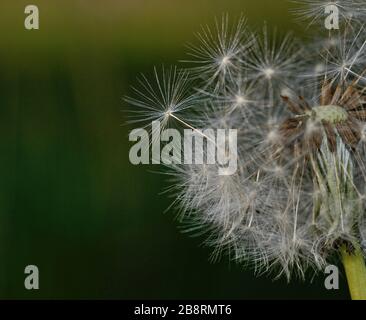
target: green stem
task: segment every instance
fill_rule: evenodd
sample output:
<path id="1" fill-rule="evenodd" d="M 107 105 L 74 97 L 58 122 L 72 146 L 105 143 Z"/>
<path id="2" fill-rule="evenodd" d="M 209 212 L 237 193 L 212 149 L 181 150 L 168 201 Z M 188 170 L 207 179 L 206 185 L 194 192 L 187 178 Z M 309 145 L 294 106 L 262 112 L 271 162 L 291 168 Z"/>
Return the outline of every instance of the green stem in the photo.
<path id="1" fill-rule="evenodd" d="M 366 300 L 366 268 L 364 258 L 362 252 L 358 247 L 354 253 L 349 253 L 344 245 L 341 250 L 343 264 L 345 269 L 349 288 L 352 300 Z"/>

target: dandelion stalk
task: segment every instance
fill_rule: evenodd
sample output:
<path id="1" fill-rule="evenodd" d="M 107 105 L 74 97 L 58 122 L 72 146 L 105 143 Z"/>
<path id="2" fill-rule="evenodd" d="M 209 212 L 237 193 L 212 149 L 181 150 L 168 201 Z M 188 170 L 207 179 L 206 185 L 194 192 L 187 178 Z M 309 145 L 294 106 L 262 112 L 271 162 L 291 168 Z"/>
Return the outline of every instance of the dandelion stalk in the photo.
<path id="1" fill-rule="evenodd" d="M 342 260 L 346 273 L 349 288 L 351 296 L 353 300 L 366 300 L 366 268 L 364 258 L 362 252 L 359 248 L 356 248 L 354 252 L 349 252 L 346 246 L 342 246 L 341 250 Z"/>

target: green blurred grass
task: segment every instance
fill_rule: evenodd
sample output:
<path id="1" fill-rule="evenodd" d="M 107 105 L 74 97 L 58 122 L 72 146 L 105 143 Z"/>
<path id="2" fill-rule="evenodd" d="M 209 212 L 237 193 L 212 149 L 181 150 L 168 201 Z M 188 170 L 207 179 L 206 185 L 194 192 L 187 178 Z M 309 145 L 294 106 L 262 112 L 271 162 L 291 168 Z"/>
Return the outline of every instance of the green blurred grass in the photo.
<path id="1" fill-rule="evenodd" d="M 169 64 L 185 57 L 185 43 L 192 41 L 201 24 L 212 24 L 214 15 L 219 17 L 224 11 L 236 17 L 241 11 L 246 14 L 251 24 L 260 26 L 264 20 L 283 29 L 302 29 L 290 20 L 287 1 L 259 0 L 201 0 L 153 0 L 87 1 L 31 1 L 40 8 L 40 30 L 31 32 L 23 29 L 24 8 L 28 1 L 2 1 L 0 8 L 0 173 L 0 298 L 310 298 L 347 298 L 346 288 L 336 293 L 323 290 L 322 276 L 312 284 L 293 283 L 288 285 L 282 280 L 274 283 L 268 278 L 254 278 L 252 272 L 230 263 L 224 257 L 220 263 L 213 264 L 208 261 L 210 250 L 201 246 L 202 238 L 192 238 L 180 233 L 172 211 L 162 214 L 172 200 L 158 194 L 167 185 L 162 176 L 149 173 L 147 167 L 132 167 L 128 160 L 128 126 L 124 126 L 126 106 L 122 100 L 138 73 L 151 71 L 154 65 Z M 40 269 L 40 291 L 28 293 L 23 286 L 23 270 L 27 264 L 36 264 Z"/>

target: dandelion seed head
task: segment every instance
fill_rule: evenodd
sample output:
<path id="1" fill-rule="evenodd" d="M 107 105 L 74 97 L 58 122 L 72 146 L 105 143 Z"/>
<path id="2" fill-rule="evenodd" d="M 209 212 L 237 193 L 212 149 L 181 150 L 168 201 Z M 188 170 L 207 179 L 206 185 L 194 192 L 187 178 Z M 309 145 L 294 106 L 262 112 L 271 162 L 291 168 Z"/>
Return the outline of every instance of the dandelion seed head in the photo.
<path id="1" fill-rule="evenodd" d="M 169 173 L 173 180 L 172 192 L 186 230 L 207 236 L 206 244 L 214 247 L 214 259 L 227 251 L 236 262 L 252 265 L 256 273 L 277 272 L 276 276 L 304 278 L 307 270 L 319 271 L 338 253 L 334 245 L 340 241 L 359 244 L 366 239 L 366 85 L 366 41 L 363 27 L 345 28 L 322 43 L 317 38 L 313 43 L 300 45 L 291 35 L 280 37 L 265 26 L 261 32 L 250 32 L 242 17 L 232 29 L 225 14 L 220 22 L 216 21 L 215 28 L 204 27 L 198 37 L 200 44 L 191 47 L 191 61 L 195 66 L 187 72 L 170 69 L 159 76 L 155 70 L 152 82 L 142 77 L 141 89 L 133 90 L 138 97 L 128 99 L 137 109 L 137 121 L 161 119 L 164 126 L 169 126 L 171 121 L 194 128 L 238 129 L 238 169 L 234 174 L 220 175 L 217 169 L 227 170 L 216 164 L 194 164 L 172 165 Z M 317 21 L 328 1 L 305 0 L 298 12 L 305 18 Z M 354 1 L 330 1 L 340 6 L 344 18 L 354 12 Z M 203 157 L 210 151 L 203 149 Z M 219 149 L 227 156 L 229 151 Z"/>

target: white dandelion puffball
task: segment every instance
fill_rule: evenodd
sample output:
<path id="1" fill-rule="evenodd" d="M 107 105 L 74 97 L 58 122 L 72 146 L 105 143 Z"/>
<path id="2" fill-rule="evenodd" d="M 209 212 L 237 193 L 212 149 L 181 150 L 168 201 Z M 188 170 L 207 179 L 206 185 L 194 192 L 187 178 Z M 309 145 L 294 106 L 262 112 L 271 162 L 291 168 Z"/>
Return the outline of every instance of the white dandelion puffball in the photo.
<path id="1" fill-rule="evenodd" d="M 215 257 L 226 251 L 237 262 L 252 265 L 257 272 L 275 272 L 290 279 L 294 274 L 304 278 L 307 269 L 318 271 L 336 255 L 340 246 L 346 245 L 349 250 L 365 246 L 366 236 L 365 207 L 366 201 L 366 32 L 362 26 L 345 27 L 336 35 L 306 44 L 296 40 L 290 35 L 282 35 L 266 26 L 258 32 L 251 31 L 242 17 L 232 28 L 225 14 L 212 30 L 205 26 L 198 35 L 198 43 L 190 46 L 188 70 L 164 69 L 159 77 L 157 70 L 152 81 L 142 78 L 134 98 L 127 98 L 134 107 L 134 121 L 146 121 L 159 120 L 165 128 L 171 123 L 194 129 L 237 129 L 238 163 L 236 173 L 229 175 L 218 175 L 217 164 L 170 164 L 168 172 L 174 180 L 174 186 L 170 191 L 175 197 L 174 205 L 180 208 L 180 216 L 189 231 L 208 234 L 207 244 L 214 246 Z M 323 17 L 323 4 L 331 2 L 342 8 L 343 19 L 356 16 L 362 5 L 358 0 L 326 1 L 304 0 L 298 12 L 302 17 L 316 21 Z"/>

